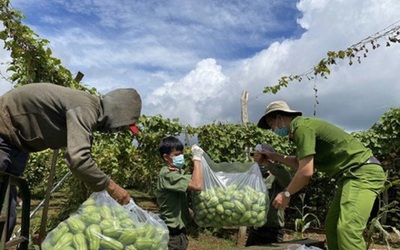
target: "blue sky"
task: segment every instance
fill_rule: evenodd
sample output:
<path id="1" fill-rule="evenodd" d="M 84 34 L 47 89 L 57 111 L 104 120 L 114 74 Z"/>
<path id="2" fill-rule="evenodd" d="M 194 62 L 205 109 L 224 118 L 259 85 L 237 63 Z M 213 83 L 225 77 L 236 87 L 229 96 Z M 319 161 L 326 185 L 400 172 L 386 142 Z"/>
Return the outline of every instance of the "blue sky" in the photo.
<path id="1" fill-rule="evenodd" d="M 275 85 L 281 76 L 305 72 L 311 68 L 331 50 L 343 49 L 399 21 L 400 2 L 396 0 L 375 1 L 371 0 L 279 0 L 217 1 L 205 0 L 139 1 L 131 0 L 119 1 L 11 0 L 12 6 L 22 12 L 27 18 L 23 21 L 41 37 L 48 39 L 54 56 L 62 60 L 63 66 L 75 73 L 79 71 L 84 73 L 83 83 L 96 88 L 103 94 L 118 87 L 135 87 L 143 98 L 143 115 L 161 114 L 164 118 L 179 118 L 181 123 L 198 126 L 215 122 L 240 123 L 240 93 L 245 90 L 249 92 L 249 120 L 256 123 L 269 102 L 280 99 L 286 100 L 293 109 L 302 110 L 305 116 L 313 116 L 315 99 L 313 88 L 316 83 L 318 90 L 317 117 L 330 121 L 349 131 L 366 130 L 391 107 L 398 107 L 400 103 L 398 96 L 400 87 L 395 66 L 400 55 L 399 45 L 373 51 L 359 64 L 351 66 L 344 62 L 332 68 L 332 72 L 328 79 L 293 84 L 275 95 L 261 93 L 266 85 Z M 11 87 L 8 83 L 0 82 L 0 91 L 4 92 Z M 4 50 L 0 57 L 1 62 L 8 61 Z"/>

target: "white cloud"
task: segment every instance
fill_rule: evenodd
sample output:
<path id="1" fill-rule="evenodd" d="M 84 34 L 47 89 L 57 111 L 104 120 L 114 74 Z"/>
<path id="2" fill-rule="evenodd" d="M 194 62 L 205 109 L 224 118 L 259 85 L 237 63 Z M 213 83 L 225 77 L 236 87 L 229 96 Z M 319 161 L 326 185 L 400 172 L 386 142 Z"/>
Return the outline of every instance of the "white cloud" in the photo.
<path id="1" fill-rule="evenodd" d="M 158 88 L 145 98 L 144 105 L 146 110 L 152 115 L 159 114 L 167 118 L 174 118 L 179 117 L 182 124 L 201 124 L 205 113 L 207 113 L 208 119 L 213 116 L 215 120 L 219 117 L 222 107 L 212 105 L 221 101 L 225 89 L 229 88 L 228 84 L 229 80 L 221 71 L 221 66 L 217 65 L 215 59 L 205 59 L 197 64 L 195 69 L 193 70 L 178 82 L 168 82 Z"/>
<path id="2" fill-rule="evenodd" d="M 397 16 L 394 10 L 394 6 L 389 4 L 381 4 L 371 1 L 301 1 L 298 5 L 303 14 L 303 18 L 298 20 L 307 30 L 300 39 L 288 40 L 280 43 L 276 42 L 253 57 L 236 64 L 231 68 L 226 69 L 229 88 L 223 88 L 219 90 L 220 99 L 210 97 L 215 91 L 211 86 L 212 80 L 201 78 L 205 82 L 194 81 L 199 90 L 207 97 L 216 116 L 210 116 L 208 110 L 201 112 L 198 107 L 185 105 L 188 114 L 196 110 L 196 117 L 203 116 L 199 119 L 192 119 L 192 125 L 211 123 L 215 120 L 227 118 L 232 122 L 238 122 L 234 114 L 240 116 L 239 98 L 242 91 L 247 89 L 250 93 L 250 100 L 255 103 L 250 103 L 250 118 L 252 122 L 257 122 L 268 102 L 279 99 L 284 99 L 295 108 L 304 110 L 304 114 L 312 116 L 315 110 L 317 116 L 337 124 L 347 130 L 351 131 L 367 129 L 390 107 L 399 106 L 400 102 L 396 96 L 400 87 L 394 66 L 399 56 L 399 51 L 393 44 L 393 48 L 380 48 L 375 51 L 370 51 L 367 58 L 362 58 L 361 64 L 356 63 L 349 67 L 348 61 L 338 61 L 338 66 L 331 66 L 332 73 L 327 80 L 319 78 L 311 81 L 304 80 L 300 83 L 292 82 L 288 88 L 284 89 L 276 95 L 259 95 L 263 88 L 267 85 L 276 85 L 279 77 L 286 75 L 295 75 L 308 71 L 321 59 L 326 57 L 326 51 L 344 49 L 368 36 L 372 35 L 396 21 Z M 179 86 L 179 82 L 168 84 L 168 90 Z M 173 97 L 174 95 L 163 90 L 163 95 Z M 313 89 L 314 83 L 318 90 L 316 95 Z M 314 107 L 316 100 L 321 104 Z M 179 113 L 179 117 L 185 116 Z"/>
<path id="3" fill-rule="evenodd" d="M 251 122 L 257 122 L 268 102 L 280 99 L 286 100 L 293 108 L 303 110 L 304 115 L 313 115 L 315 99 L 313 87 L 316 83 L 319 104 L 316 109 L 318 117 L 328 120 L 350 131 L 369 128 L 389 107 L 399 106 L 400 102 L 397 96 L 400 87 L 395 66 L 400 55 L 399 44 L 386 48 L 383 43 L 379 49 L 370 51 L 367 58 L 362 58 L 362 63 L 349 66 L 347 61 L 338 61 L 338 65 L 330 67 L 332 72 L 328 79 L 304 80 L 300 83 L 293 82 L 276 95 L 262 94 L 265 85 L 276 85 L 280 76 L 300 74 L 310 69 L 326 56 L 327 51 L 344 49 L 400 20 L 398 14 L 400 2 L 396 0 L 375 1 L 371 0 L 299 0 L 296 5 L 290 0 L 222 2 L 218 1 L 170 1 L 166 2 L 152 1 L 122 1 L 117 4 L 105 1 L 38 1 L 30 2 L 15 0 L 14 4 L 27 12 L 28 17 L 37 15 L 41 16 L 30 25 L 40 36 L 48 39 L 55 56 L 62 60 L 63 65 L 74 72 L 81 71 L 85 74 L 84 82 L 104 92 L 119 87 L 136 87 L 145 101 L 143 113 L 149 115 L 159 114 L 171 118 L 179 118 L 182 123 L 198 126 L 218 121 L 240 123 L 240 93 L 245 90 L 249 92 L 249 117 Z M 64 26 L 56 21 L 61 19 Z"/>

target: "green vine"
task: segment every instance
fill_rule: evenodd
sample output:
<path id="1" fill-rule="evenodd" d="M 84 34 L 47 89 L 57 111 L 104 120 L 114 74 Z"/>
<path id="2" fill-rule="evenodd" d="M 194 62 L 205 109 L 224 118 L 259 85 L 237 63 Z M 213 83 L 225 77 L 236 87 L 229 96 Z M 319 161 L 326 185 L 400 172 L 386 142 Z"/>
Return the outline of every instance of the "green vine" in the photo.
<path id="1" fill-rule="evenodd" d="M 38 82 L 48 82 L 60 85 L 84 90 L 88 89 L 75 81 L 70 71 L 65 68 L 61 65 L 61 60 L 53 57 L 51 49 L 47 47 L 49 41 L 41 38 L 33 31 L 20 21 L 26 17 L 20 11 L 10 8 L 10 0 L 0 0 L 0 21 L 3 23 L 4 29 L 0 31 L 0 39 L 4 41 L 4 49 L 10 52 L 11 62 L 2 63 L 8 65 L 7 72 L 13 72 L 11 76 L 7 77 L 2 74 L 3 79 L 11 83 L 16 87 L 22 85 Z"/>
<path id="2" fill-rule="evenodd" d="M 331 72 L 330 68 L 329 66 L 337 64 L 337 60 L 341 60 L 348 59 L 350 65 L 352 65 L 355 60 L 359 63 L 361 63 L 361 57 L 366 58 L 370 48 L 374 50 L 381 47 L 381 40 L 386 39 L 386 47 L 390 47 L 393 44 L 400 43 L 400 25 L 392 25 L 387 28 L 373 35 L 368 37 L 344 50 L 336 51 L 327 51 L 327 57 L 320 60 L 320 62 L 311 69 L 301 74 L 297 75 L 282 76 L 278 81 L 277 85 L 264 87 L 263 93 L 271 93 L 275 94 L 283 88 L 288 86 L 289 82 L 296 81 L 301 82 L 305 78 L 309 80 L 315 79 L 318 76 L 327 79 L 327 77 Z"/>
<path id="3" fill-rule="evenodd" d="M 125 187 L 144 190 L 154 194 L 157 175 L 162 164 L 157 148 L 161 138 L 170 135 L 179 137 L 186 133 L 190 136 L 197 136 L 197 143 L 210 154 L 215 161 L 247 161 L 245 150 L 263 142 L 270 143 L 277 151 L 287 154 L 292 153 L 293 147 L 287 139 L 282 139 L 271 132 L 259 129 L 254 123 L 244 126 L 240 124 L 228 124 L 216 123 L 195 128 L 181 125 L 178 119 L 165 119 L 160 115 L 149 117 L 142 115 L 138 123 L 140 132 L 132 143 L 132 136 L 129 131 L 114 135 L 100 134 L 96 133 L 92 151 L 93 156 L 100 167 L 104 171 L 119 183 Z M 0 19 L 3 23 L 5 29 L 0 31 L 0 37 L 4 42 L 4 48 L 11 52 L 11 61 L 7 70 L 14 73 L 6 79 L 17 86 L 35 82 L 42 82 L 47 81 L 57 84 L 80 89 L 86 89 L 74 80 L 70 72 L 61 65 L 61 61 L 53 57 L 50 49 L 46 48 L 50 41 L 42 39 L 30 29 L 21 23 L 23 15 L 9 7 L 9 0 L 0 0 Z M 355 135 L 373 151 L 389 174 L 389 181 L 395 181 L 399 179 L 400 162 L 398 158 L 400 145 L 400 112 L 399 108 L 392 108 L 371 129 Z M 329 65 L 336 64 L 336 60 L 348 58 L 350 66 L 354 60 L 361 61 L 361 53 L 365 58 L 371 45 L 373 50 L 380 47 L 378 40 L 384 38 L 388 39 L 386 46 L 400 42 L 399 35 L 400 26 L 396 26 L 387 31 L 368 38 L 342 51 L 336 52 L 328 52 L 328 57 L 322 60 L 310 71 L 300 75 L 282 77 L 278 86 L 268 88 L 265 92 L 271 92 L 276 93 L 282 87 L 286 87 L 290 81 L 296 80 L 300 81 L 305 77 L 310 80 L 318 76 L 327 77 L 330 73 Z M 334 188 L 327 177 L 318 172 L 305 190 L 306 197 L 305 204 L 311 205 L 318 218 L 323 218 Z M 52 151 L 48 150 L 38 153 L 32 154 L 24 176 L 28 181 L 33 190 L 34 197 L 38 198 L 42 197 L 46 187 L 43 180 L 47 178 Z M 75 198 L 83 198 L 76 195 L 76 190 L 81 188 L 75 184 L 69 184 L 70 190 L 63 193 L 63 198 L 71 200 Z M 60 180 L 68 170 L 64 161 L 57 163 L 56 181 Z M 399 227 L 400 214 L 398 210 L 387 215 L 392 226 Z M 389 191 L 389 201 L 398 199 L 400 191 L 397 187 L 392 187 Z M 185 154 L 190 164 L 190 147 L 186 144 Z M 71 213 L 73 208 L 69 206 L 64 209 Z M 59 159 L 63 158 L 63 152 L 59 151 Z M 77 181 L 71 178 L 70 182 Z M 63 218 L 58 215 L 58 220 Z"/>

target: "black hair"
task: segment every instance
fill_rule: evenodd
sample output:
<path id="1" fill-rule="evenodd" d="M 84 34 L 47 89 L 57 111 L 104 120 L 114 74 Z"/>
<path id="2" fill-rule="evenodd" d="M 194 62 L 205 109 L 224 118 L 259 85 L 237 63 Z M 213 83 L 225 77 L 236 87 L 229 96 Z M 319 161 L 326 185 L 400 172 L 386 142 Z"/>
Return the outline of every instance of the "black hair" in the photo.
<path id="1" fill-rule="evenodd" d="M 162 139 L 159 145 L 159 152 L 162 158 L 164 154 L 170 154 L 173 150 L 182 151 L 183 151 L 184 147 L 181 141 L 177 138 L 172 136 L 169 136 Z"/>

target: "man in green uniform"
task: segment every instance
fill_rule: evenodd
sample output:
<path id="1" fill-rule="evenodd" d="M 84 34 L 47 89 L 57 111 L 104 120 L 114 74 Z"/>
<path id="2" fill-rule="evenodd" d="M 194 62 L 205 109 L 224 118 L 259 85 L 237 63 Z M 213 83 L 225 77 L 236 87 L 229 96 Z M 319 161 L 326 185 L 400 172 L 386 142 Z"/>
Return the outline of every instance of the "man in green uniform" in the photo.
<path id="1" fill-rule="evenodd" d="M 362 234 L 365 228 L 376 197 L 383 187 L 386 177 L 380 163 L 373 155 L 370 149 L 364 147 L 362 143 L 352 136 L 336 126 L 316 118 L 302 117 L 301 111 L 291 110 L 285 101 L 277 101 L 269 104 L 264 115 L 259 120 L 258 127 L 272 130 L 280 136 L 288 136 L 296 145 L 296 156 L 288 156 L 265 150 L 261 151 L 269 159 L 279 162 L 297 169 L 296 173 L 289 185 L 286 187 L 285 191 L 278 194 L 273 202 L 274 206 L 279 209 L 285 209 L 289 204 L 291 195 L 297 192 L 307 185 L 314 172 L 314 168 L 325 173 L 330 177 L 337 180 L 337 189 L 325 221 L 326 236 L 329 250 L 365 249 L 365 242 Z"/>
<path id="2" fill-rule="evenodd" d="M 254 160 L 259 165 L 262 174 L 265 179 L 265 183 L 267 188 L 270 202 L 272 203 L 277 194 L 283 191 L 287 187 L 291 180 L 290 173 L 281 165 L 275 163 L 265 157 L 261 152 L 263 150 L 267 150 L 272 152 L 276 151 L 269 145 L 264 143 L 256 146 L 253 154 Z M 279 242 L 283 242 L 283 233 L 282 229 L 285 223 L 284 210 L 278 209 L 271 205 L 270 205 L 267 216 L 267 220 L 266 224 L 259 228 L 250 227 L 248 237 L 245 246 L 261 245 L 266 244 Z"/>
<path id="3" fill-rule="evenodd" d="M 92 157 L 91 152 L 93 137 L 93 132 L 98 131 L 105 132 L 120 129 L 130 129 L 136 133 L 135 124 L 141 113 L 141 98 L 135 89 L 120 89 L 112 91 L 102 97 L 92 95 L 87 92 L 47 83 L 32 83 L 11 90 L 0 97 L 0 170 L 18 176 L 22 175 L 29 157 L 29 153 L 50 149 L 66 148 L 66 157 L 67 163 L 73 175 L 85 183 L 94 191 L 107 190 L 110 195 L 121 204 L 127 204 L 130 199 L 128 192 L 117 184 L 101 171 Z M 16 194 L 15 187 L 11 186 L 10 212 L 11 216 L 7 236 L 10 237 L 16 221 Z"/>
<path id="4" fill-rule="evenodd" d="M 196 145 L 192 146 L 192 158 L 194 167 L 192 175 L 186 174 L 183 169 L 184 165 L 184 160 L 183 151 L 184 147 L 180 140 L 172 136 L 168 136 L 162 140 L 159 146 L 159 152 L 163 160 L 164 165 L 160 171 L 157 184 L 157 201 L 159 208 L 159 213 L 160 217 L 166 224 L 169 230 L 169 237 L 168 250 L 186 250 L 188 247 L 187 226 L 191 215 L 191 211 L 188 206 L 187 191 L 202 191 L 203 179 L 201 164 L 201 158 L 203 154 L 203 150 Z"/>

